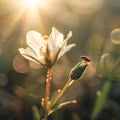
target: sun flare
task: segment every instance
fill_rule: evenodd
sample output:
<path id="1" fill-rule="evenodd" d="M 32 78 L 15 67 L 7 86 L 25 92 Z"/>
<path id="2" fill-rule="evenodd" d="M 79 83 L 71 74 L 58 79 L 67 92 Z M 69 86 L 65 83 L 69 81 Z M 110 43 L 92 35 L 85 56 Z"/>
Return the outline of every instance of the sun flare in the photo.
<path id="1" fill-rule="evenodd" d="M 31 9 L 32 8 L 39 7 L 37 6 L 44 7 L 46 4 L 46 0 L 23 0 L 22 3 L 23 1 L 23 6 Z"/>
<path id="2" fill-rule="evenodd" d="M 24 6 L 28 7 L 33 8 L 37 5 L 38 0 L 24 0 L 23 2 Z"/>
<path id="3" fill-rule="evenodd" d="M 49 11 L 50 7 L 50 3 L 49 0 L 13 0 L 11 1 L 7 0 L 3 0 L 0 2 L 1 8 L 1 16 L 5 16 L 1 18 L 1 21 L 8 20 L 10 22 L 9 27 L 10 28 L 6 27 L 5 31 L 6 29 L 6 37 L 11 35 L 14 30 L 15 30 L 17 26 L 20 26 L 22 30 L 21 30 L 23 34 L 24 32 L 25 31 L 26 31 L 30 29 L 33 29 L 33 27 L 37 29 L 37 28 L 41 28 L 42 30 L 43 26 L 42 22 L 44 18 L 44 13 L 48 15 L 50 10 Z"/>

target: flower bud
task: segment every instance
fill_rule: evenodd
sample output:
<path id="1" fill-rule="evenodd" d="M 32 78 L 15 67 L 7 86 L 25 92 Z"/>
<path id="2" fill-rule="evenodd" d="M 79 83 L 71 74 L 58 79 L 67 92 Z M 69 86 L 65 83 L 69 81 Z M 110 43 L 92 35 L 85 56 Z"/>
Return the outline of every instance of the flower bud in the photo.
<path id="1" fill-rule="evenodd" d="M 90 59 L 86 56 L 81 56 L 82 60 L 82 61 L 78 63 L 78 64 L 74 66 L 70 73 L 70 76 L 72 80 L 76 80 L 80 78 L 83 74 L 86 68 L 90 62 Z"/>

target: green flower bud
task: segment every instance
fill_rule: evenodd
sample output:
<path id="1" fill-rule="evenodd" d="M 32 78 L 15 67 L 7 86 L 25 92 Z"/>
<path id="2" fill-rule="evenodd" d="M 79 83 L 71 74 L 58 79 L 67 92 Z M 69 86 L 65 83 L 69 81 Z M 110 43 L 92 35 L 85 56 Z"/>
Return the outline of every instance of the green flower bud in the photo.
<path id="1" fill-rule="evenodd" d="M 81 62 L 80 62 L 72 68 L 71 73 L 70 71 L 70 76 L 72 80 L 76 80 L 80 78 L 83 74 L 86 68 L 90 62 L 90 59 L 86 56 L 81 56 L 82 60 Z"/>

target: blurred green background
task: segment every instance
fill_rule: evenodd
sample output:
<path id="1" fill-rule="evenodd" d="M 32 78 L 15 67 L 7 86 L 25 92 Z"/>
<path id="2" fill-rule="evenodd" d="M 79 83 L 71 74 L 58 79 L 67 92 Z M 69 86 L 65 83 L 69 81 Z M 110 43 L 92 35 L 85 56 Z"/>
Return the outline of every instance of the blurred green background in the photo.
<path id="1" fill-rule="evenodd" d="M 44 96 L 45 92 L 45 88 L 46 68 L 42 68 L 38 70 L 30 69 L 30 68 L 26 61 L 21 62 L 21 58 L 15 59 L 17 54 L 20 47 L 25 47 L 26 45 L 25 41 L 26 37 L 26 33 L 30 30 L 35 30 L 39 32 L 43 35 L 49 35 L 53 26 L 54 26 L 62 33 L 66 36 L 70 29 L 74 33 L 69 42 L 77 45 L 60 59 L 54 67 L 52 76 L 51 91 L 51 95 L 58 89 L 63 87 L 69 77 L 69 73 L 71 69 L 76 63 L 80 61 L 80 55 L 88 55 L 91 59 L 91 63 L 88 68 L 83 78 L 75 82 L 65 93 L 62 97 L 59 102 L 76 99 L 79 102 L 76 104 L 69 105 L 61 109 L 49 116 L 49 120 L 120 120 L 120 52 L 120 0 L 42 0 L 34 1 L 37 3 L 31 3 L 31 0 L 0 0 L 0 120 L 33 120 L 33 112 L 32 108 L 35 104 L 40 109 L 40 101 Z M 21 74 L 15 70 L 16 66 L 20 68 Z M 16 63 L 13 69 L 13 61 L 16 60 Z"/>

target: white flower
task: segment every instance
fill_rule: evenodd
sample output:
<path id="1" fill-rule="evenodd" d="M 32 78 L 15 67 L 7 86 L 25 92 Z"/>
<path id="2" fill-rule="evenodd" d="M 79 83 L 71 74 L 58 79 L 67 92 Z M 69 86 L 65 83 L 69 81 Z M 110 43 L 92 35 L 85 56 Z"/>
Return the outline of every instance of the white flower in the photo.
<path id="1" fill-rule="evenodd" d="M 39 64 L 46 65 L 44 66 L 50 67 L 63 55 L 67 52 L 73 47 L 76 45 L 74 44 L 67 45 L 68 39 L 72 36 L 72 32 L 70 31 L 68 34 L 66 39 L 65 40 L 63 34 L 58 31 L 57 30 L 54 26 L 52 29 L 52 31 L 49 37 L 47 36 L 43 36 L 39 33 L 35 31 L 32 31 L 34 30 L 28 32 L 26 36 L 26 42 L 28 46 L 28 47 L 24 49 L 25 48 L 20 48 L 19 51 L 22 56 L 28 60 L 36 63 Z"/>

